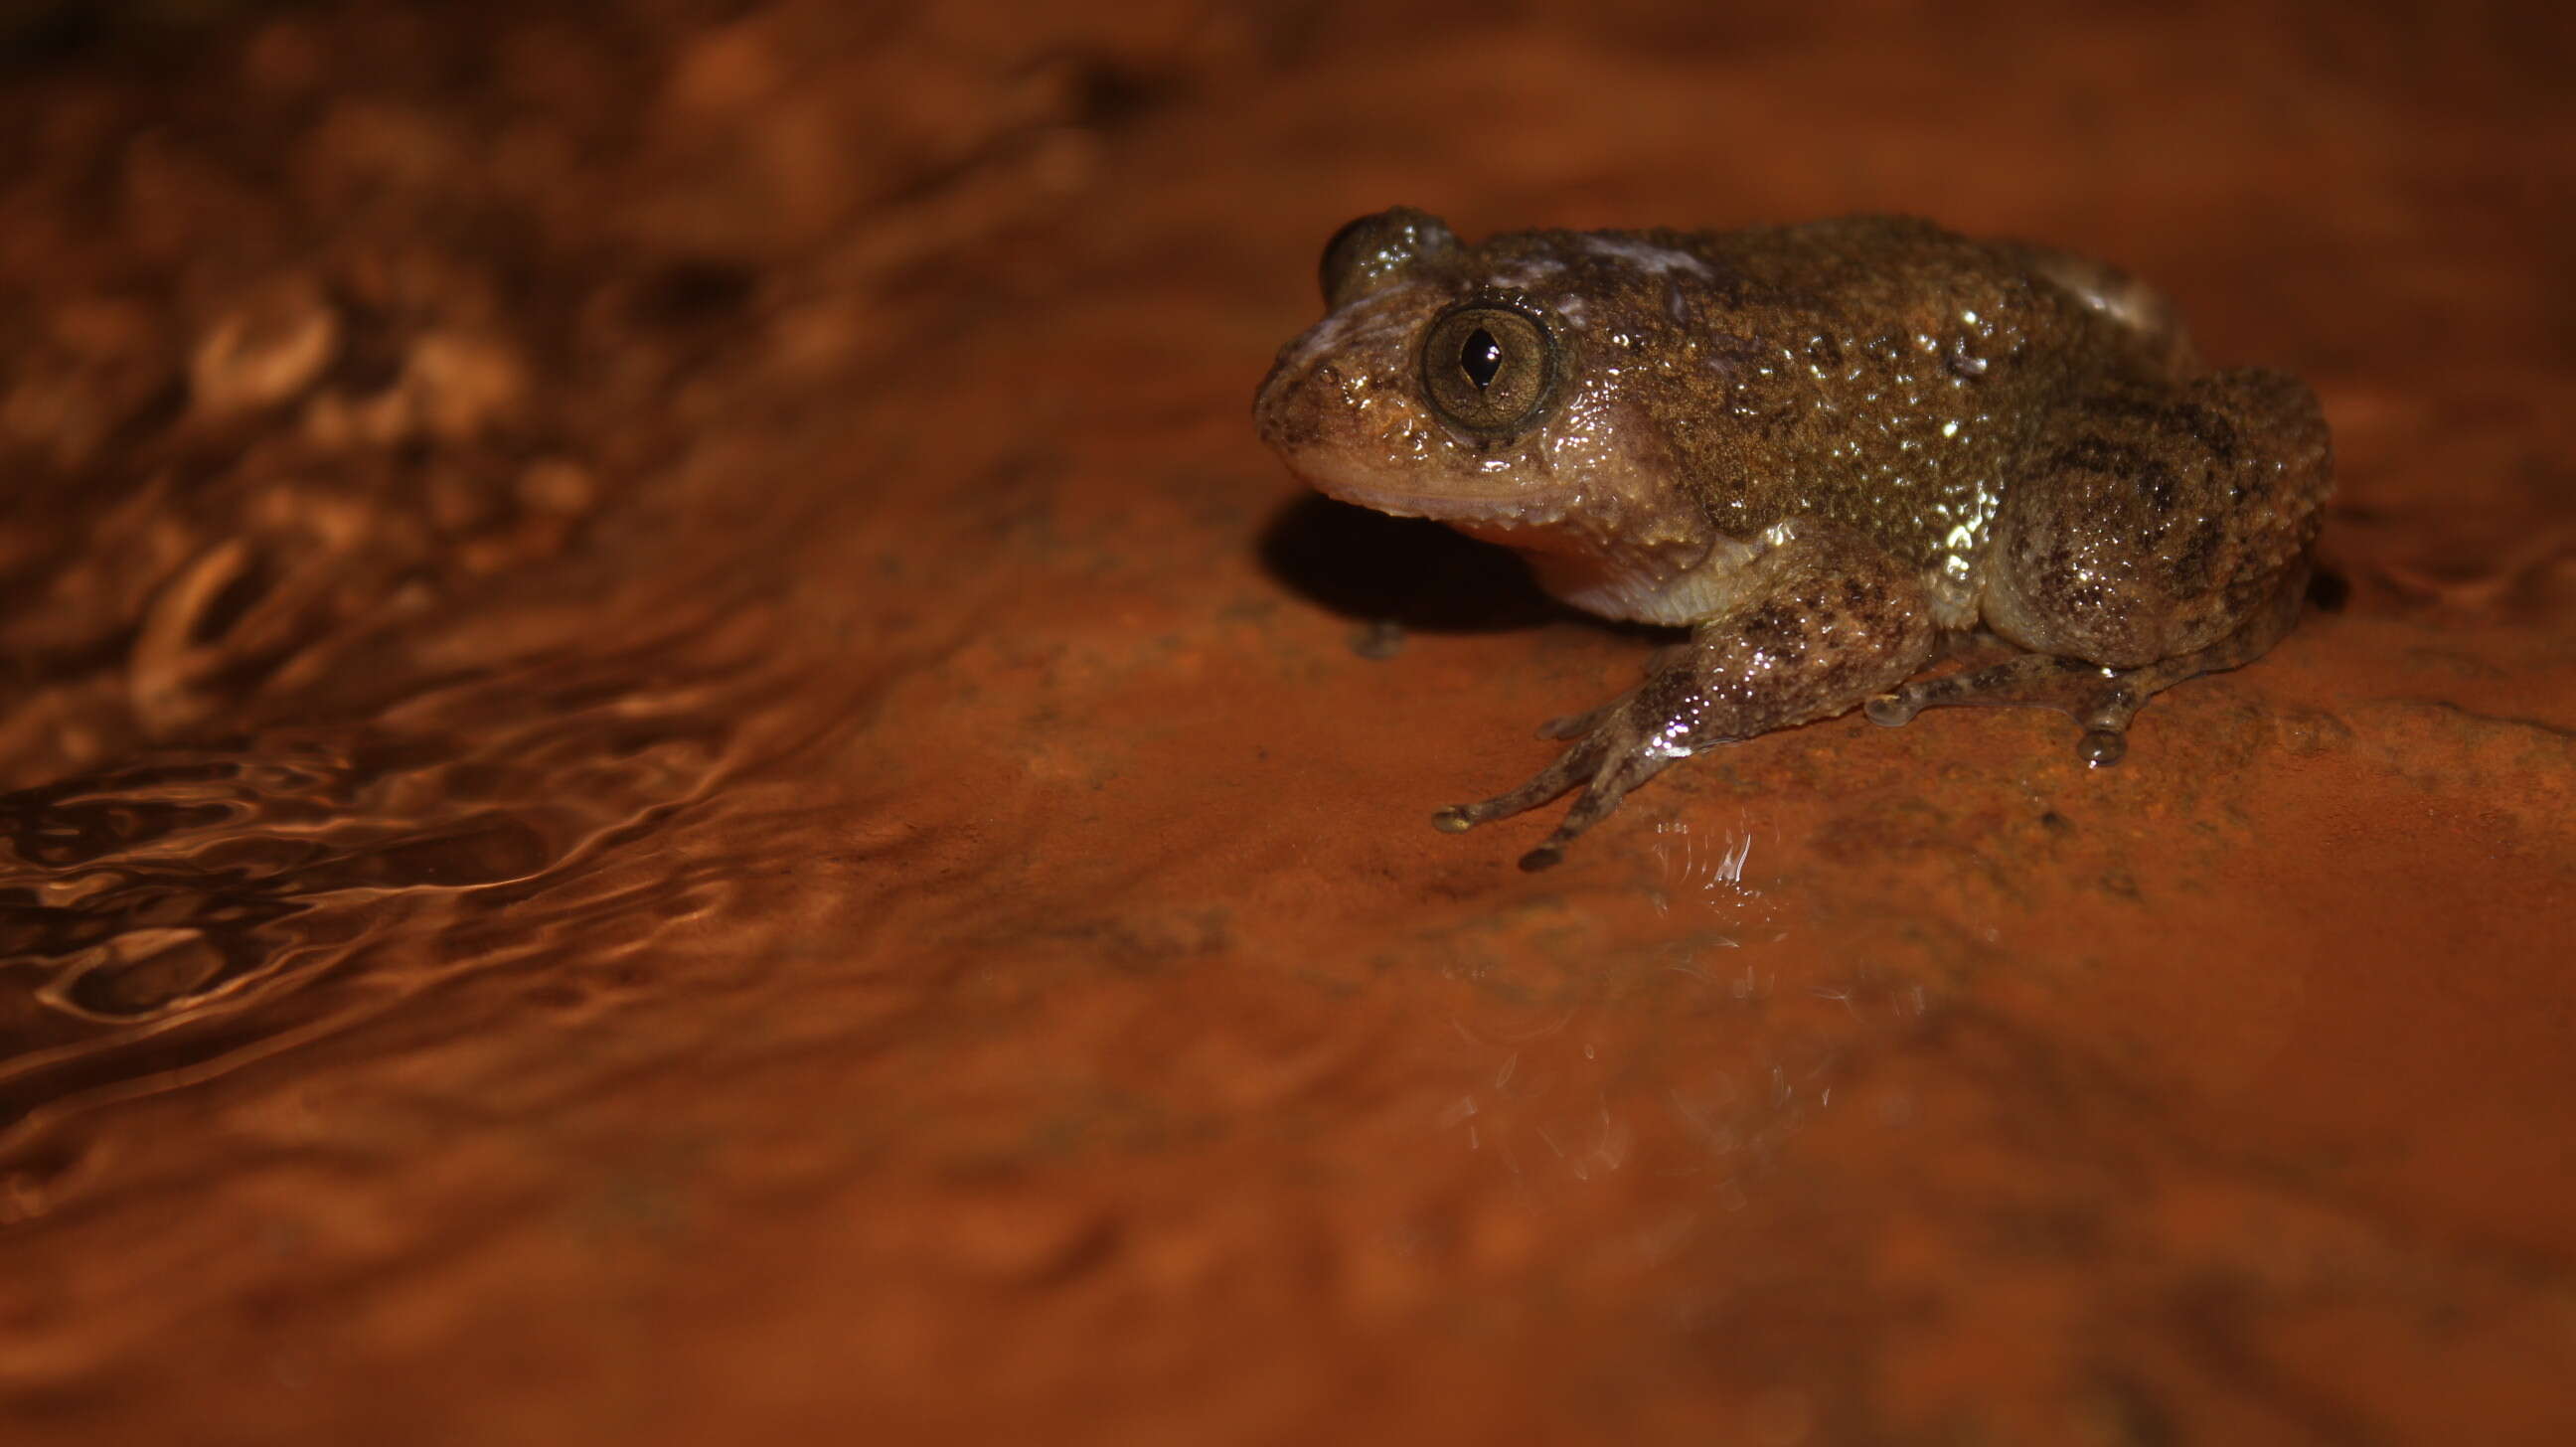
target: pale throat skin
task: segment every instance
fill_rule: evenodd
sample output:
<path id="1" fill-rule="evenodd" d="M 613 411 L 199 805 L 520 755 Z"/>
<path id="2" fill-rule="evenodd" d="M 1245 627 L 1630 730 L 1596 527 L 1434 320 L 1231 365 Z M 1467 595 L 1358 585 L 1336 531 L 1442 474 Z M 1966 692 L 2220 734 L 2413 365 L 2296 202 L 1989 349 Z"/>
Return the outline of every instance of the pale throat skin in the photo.
<path id="1" fill-rule="evenodd" d="M 1720 233 L 1522 232 L 1467 247 L 1434 216 L 1401 207 L 1350 223 L 1325 251 L 1325 318 L 1284 347 L 1254 402 L 1258 429 L 1296 475 L 1329 496 L 1388 513 L 1432 518 L 1522 553 L 1549 592 L 1601 616 L 1692 627 L 1692 642 L 1628 696 L 1549 732 L 1577 742 L 1522 790 L 1439 814 L 1443 828 L 1468 828 L 1583 789 L 1564 824 L 1522 864 L 1542 868 L 1638 783 L 1696 749 L 1868 705 L 1887 724 L 1940 702 L 2038 702 L 2078 716 L 2088 761 L 2115 762 L 2129 718 L 2153 691 L 2260 655 L 2293 621 L 2331 465 L 2324 424 L 2311 393 L 2287 373 L 2204 368 L 2163 298 L 2108 266 L 2021 243 L 1976 241 L 1906 218 L 1867 217 Z M 2026 652 L 1989 668 L 1901 688 L 1953 635 L 1979 628 Z"/>

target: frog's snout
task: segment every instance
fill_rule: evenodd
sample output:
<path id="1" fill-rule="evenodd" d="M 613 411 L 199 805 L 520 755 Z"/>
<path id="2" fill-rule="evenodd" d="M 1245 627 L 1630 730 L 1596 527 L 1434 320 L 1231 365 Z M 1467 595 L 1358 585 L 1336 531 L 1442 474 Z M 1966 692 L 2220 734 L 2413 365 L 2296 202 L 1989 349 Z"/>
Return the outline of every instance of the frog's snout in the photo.
<path id="1" fill-rule="evenodd" d="M 1268 445 L 1284 454 L 1313 446 L 1325 433 L 1324 399 L 1337 395 L 1341 378 L 1330 361 L 1301 366 L 1295 357 L 1283 352 L 1257 390 L 1252 404 L 1257 434 Z"/>

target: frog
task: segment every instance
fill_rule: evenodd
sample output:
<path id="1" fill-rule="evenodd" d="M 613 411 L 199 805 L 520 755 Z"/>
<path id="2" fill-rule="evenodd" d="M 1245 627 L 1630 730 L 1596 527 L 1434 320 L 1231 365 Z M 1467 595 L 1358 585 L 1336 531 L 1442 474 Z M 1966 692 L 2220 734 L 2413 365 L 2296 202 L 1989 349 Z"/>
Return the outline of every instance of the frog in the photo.
<path id="1" fill-rule="evenodd" d="M 1325 316 L 1281 347 L 1253 402 L 1256 431 L 1297 479 L 1328 497 L 1390 515 L 1426 518 L 1520 554 L 1541 589 L 1590 615 L 1687 630 L 1618 698 L 1540 727 L 1563 750 L 1519 788 L 1436 811 L 1435 826 L 1459 832 L 1577 797 L 1520 867 L 1547 869 L 1636 789 L 1680 759 L 1852 711 L 1894 727 L 1935 706 L 2038 705 L 2072 715 L 2083 765 L 2114 766 L 2147 699 L 2187 679 L 2254 661 L 2301 615 L 2332 469 L 2330 436 L 2316 395 L 2289 371 L 2203 362 L 2171 300 L 2115 265 L 2035 243 L 1965 236 L 1919 218 L 1876 214 L 1716 231 L 1535 229 L 1466 243 L 1437 215 L 1402 205 L 1354 219 L 1330 237 L 1319 266 Z"/>

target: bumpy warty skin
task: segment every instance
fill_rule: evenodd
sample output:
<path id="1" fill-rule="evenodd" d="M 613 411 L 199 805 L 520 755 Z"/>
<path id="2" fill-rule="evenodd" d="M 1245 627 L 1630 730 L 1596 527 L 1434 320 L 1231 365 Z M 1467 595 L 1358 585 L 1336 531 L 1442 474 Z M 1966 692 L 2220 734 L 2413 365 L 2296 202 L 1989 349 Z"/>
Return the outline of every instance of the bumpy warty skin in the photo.
<path id="1" fill-rule="evenodd" d="M 1868 217 L 1717 233 L 1521 232 L 1465 246 L 1436 217 L 1400 208 L 1346 226 L 1324 257 L 1328 315 L 1282 350 L 1254 404 L 1259 431 L 1297 475 L 1328 495 L 1385 512 L 1434 518 L 1524 553 L 1544 587 L 1604 616 L 1694 626 L 1699 666 L 1667 669 L 1732 697 L 1764 692 L 1717 662 L 1743 653 L 1742 624 L 1756 614 L 1773 629 L 1835 571 L 1886 595 L 1885 608 L 1919 613 L 1921 627 L 1812 628 L 1810 678 L 1770 669 L 1769 693 L 1693 731 L 1631 717 L 1630 726 L 1682 750 L 1852 708 L 1930 662 L 1941 634 L 1980 626 L 2034 654 L 2115 669 L 2230 667 L 2262 651 L 2287 623 L 2275 600 L 2302 573 L 2329 472 L 2324 424 L 2306 387 L 2277 371 L 2206 371 L 2163 298 L 2107 266 L 2020 243 L 1971 240 L 1918 220 Z M 2044 702 L 2071 709 L 2098 732 L 2124 727 L 2032 665 L 1973 698 L 1953 690 L 1920 702 Z M 1666 676 L 1635 697 L 1669 710 L 1683 685 Z M 2141 699 L 2173 677 L 2130 679 Z M 1599 767 L 1563 787 L 1604 782 Z"/>

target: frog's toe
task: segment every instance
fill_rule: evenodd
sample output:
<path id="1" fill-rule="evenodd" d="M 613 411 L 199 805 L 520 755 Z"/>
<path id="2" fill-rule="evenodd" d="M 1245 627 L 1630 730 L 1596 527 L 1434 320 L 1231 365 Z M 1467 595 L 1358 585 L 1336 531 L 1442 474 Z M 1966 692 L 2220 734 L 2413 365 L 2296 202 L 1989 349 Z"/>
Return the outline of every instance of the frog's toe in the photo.
<path id="1" fill-rule="evenodd" d="M 1545 804 L 1582 785 L 1598 769 L 1605 747 L 1597 730 L 1562 753 L 1556 761 L 1516 789 L 1479 802 L 1450 806 L 1434 814 L 1433 825 L 1444 832 L 1462 832 L 1475 826 L 1522 813 Z"/>
<path id="2" fill-rule="evenodd" d="M 1669 765 L 1678 754 L 1653 746 L 1654 732 L 1632 718 L 1633 711 L 1615 704 L 1583 717 L 1588 725 L 1575 743 L 1544 769 L 1517 789 L 1484 801 L 1445 808 L 1433 816 L 1434 826 L 1450 833 L 1532 810 L 1578 789 L 1579 796 L 1557 828 L 1519 861 L 1521 869 L 1535 871 L 1558 864 L 1571 841 L 1614 811 L 1626 794 Z"/>
<path id="3" fill-rule="evenodd" d="M 1924 708 L 1924 703 L 1910 685 L 1894 692 L 1878 695 L 1867 700 L 1863 706 L 1864 715 L 1873 723 L 1890 727 L 1900 726 L 1911 721 Z"/>
<path id="4" fill-rule="evenodd" d="M 1674 757 L 1641 747 L 1631 747 L 1615 753 L 1590 779 L 1562 821 L 1540 845 L 1523 855 L 1517 864 L 1525 872 L 1537 872 L 1561 862 L 1565 849 L 1574 839 L 1614 811 L 1626 794 L 1668 766 Z"/>
<path id="5" fill-rule="evenodd" d="M 2076 748 L 2079 757 L 2091 767 L 2104 767 L 2117 764 L 2125 754 L 2126 740 L 2124 729 L 2100 728 L 2088 728 L 2079 739 Z"/>

